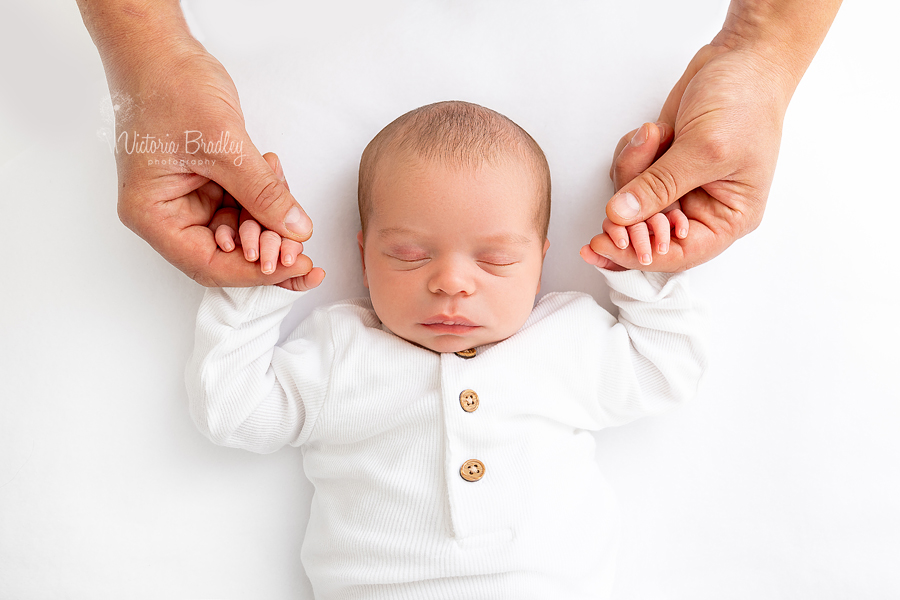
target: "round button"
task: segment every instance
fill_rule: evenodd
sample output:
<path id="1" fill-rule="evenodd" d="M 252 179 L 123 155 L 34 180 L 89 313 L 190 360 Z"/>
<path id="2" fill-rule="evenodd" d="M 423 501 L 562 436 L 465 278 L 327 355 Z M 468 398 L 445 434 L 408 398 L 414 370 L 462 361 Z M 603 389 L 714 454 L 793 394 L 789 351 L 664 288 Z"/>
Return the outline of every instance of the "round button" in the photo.
<path id="1" fill-rule="evenodd" d="M 454 353 L 458 356 L 464 358 L 471 358 L 476 356 L 476 348 L 471 348 L 466 350 L 461 351 Z"/>
<path id="2" fill-rule="evenodd" d="M 466 412 L 473 412 L 479 407 L 479 399 L 477 393 L 470 389 L 467 389 L 460 393 L 459 399 L 462 407 Z"/>
<path id="3" fill-rule="evenodd" d="M 474 482 L 480 480 L 483 476 L 485 472 L 484 464 L 480 461 L 475 459 L 471 459 L 464 462 L 460 470 L 460 473 L 463 479 Z"/>

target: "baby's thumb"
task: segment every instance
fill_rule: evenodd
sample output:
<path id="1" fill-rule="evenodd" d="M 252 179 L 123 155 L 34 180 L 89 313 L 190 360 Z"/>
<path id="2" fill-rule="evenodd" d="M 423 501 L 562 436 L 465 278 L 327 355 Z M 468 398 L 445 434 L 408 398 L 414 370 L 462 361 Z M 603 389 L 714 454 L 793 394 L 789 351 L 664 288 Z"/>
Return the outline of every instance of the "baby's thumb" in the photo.
<path id="1" fill-rule="evenodd" d="M 721 163 L 709 159 L 707 155 L 698 151 L 690 141 L 676 139 L 669 150 L 637 176 L 619 189 L 607 205 L 606 212 L 609 219 L 619 225 L 629 225 L 643 221 L 677 201 L 688 192 L 720 178 L 716 174 L 721 167 Z"/>
<path id="2" fill-rule="evenodd" d="M 280 170 L 276 172 L 254 146 L 250 145 L 250 151 L 236 159 L 217 162 L 211 171 L 212 178 L 233 196 L 237 202 L 265 227 L 287 238 L 302 242 L 308 240 L 312 232 L 312 222 L 291 194 Z"/>

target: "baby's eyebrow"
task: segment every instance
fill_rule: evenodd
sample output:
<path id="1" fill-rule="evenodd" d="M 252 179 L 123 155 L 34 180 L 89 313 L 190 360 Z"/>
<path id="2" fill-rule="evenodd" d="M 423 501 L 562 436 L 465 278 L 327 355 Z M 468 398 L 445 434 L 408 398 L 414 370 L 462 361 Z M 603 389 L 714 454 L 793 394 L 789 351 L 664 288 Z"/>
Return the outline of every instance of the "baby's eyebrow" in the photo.
<path id="1" fill-rule="evenodd" d="M 526 236 L 513 232 L 503 232 L 497 234 L 485 237 L 484 241 L 488 243 L 504 244 L 509 245 L 527 245 L 532 243 L 532 239 Z M 383 228 L 378 231 L 379 238 L 386 238 L 395 235 L 415 235 L 420 233 L 420 232 L 401 226 Z"/>
<path id="2" fill-rule="evenodd" d="M 394 235 L 406 234 L 407 235 L 412 234 L 416 234 L 417 232 L 409 228 L 400 226 L 394 227 L 389 227 L 378 230 L 378 236 L 382 238 L 390 237 Z"/>

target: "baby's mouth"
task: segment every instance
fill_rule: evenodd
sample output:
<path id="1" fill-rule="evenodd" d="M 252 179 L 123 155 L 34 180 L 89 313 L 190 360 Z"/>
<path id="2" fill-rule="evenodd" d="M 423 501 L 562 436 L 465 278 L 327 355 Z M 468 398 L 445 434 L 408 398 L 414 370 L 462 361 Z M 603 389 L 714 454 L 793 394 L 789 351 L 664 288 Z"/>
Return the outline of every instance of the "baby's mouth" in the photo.
<path id="1" fill-rule="evenodd" d="M 437 315 L 419 323 L 424 327 L 435 332 L 455 334 L 467 333 L 480 326 L 462 316 Z"/>

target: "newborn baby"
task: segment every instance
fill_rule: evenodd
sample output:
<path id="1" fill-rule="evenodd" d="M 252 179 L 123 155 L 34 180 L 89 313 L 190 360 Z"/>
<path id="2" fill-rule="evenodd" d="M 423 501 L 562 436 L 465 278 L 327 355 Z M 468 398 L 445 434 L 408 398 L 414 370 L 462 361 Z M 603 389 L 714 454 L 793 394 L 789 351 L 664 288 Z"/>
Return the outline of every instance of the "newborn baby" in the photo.
<path id="1" fill-rule="evenodd" d="M 215 443 L 266 453 L 288 444 L 302 448 L 305 472 L 315 489 L 301 557 L 317 598 L 606 599 L 611 589 L 617 539 L 615 503 L 596 465 L 593 431 L 665 410 L 693 396 L 707 361 L 698 334 L 700 312 L 687 290 L 686 275 L 601 269 L 620 313 L 616 319 L 584 293 L 548 293 L 537 303 L 550 209 L 550 177 L 544 153 L 527 133 L 501 114 L 466 102 L 442 102 L 410 111 L 383 129 L 363 152 L 359 173 L 360 250 L 369 297 L 342 301 L 317 309 L 279 346 L 279 326 L 301 292 L 277 286 L 207 289 L 198 313 L 195 346 L 186 374 L 192 416 L 199 429 Z M 310 273 L 311 288 L 324 276 Z M 670 223 L 684 217 L 672 210 Z"/>

